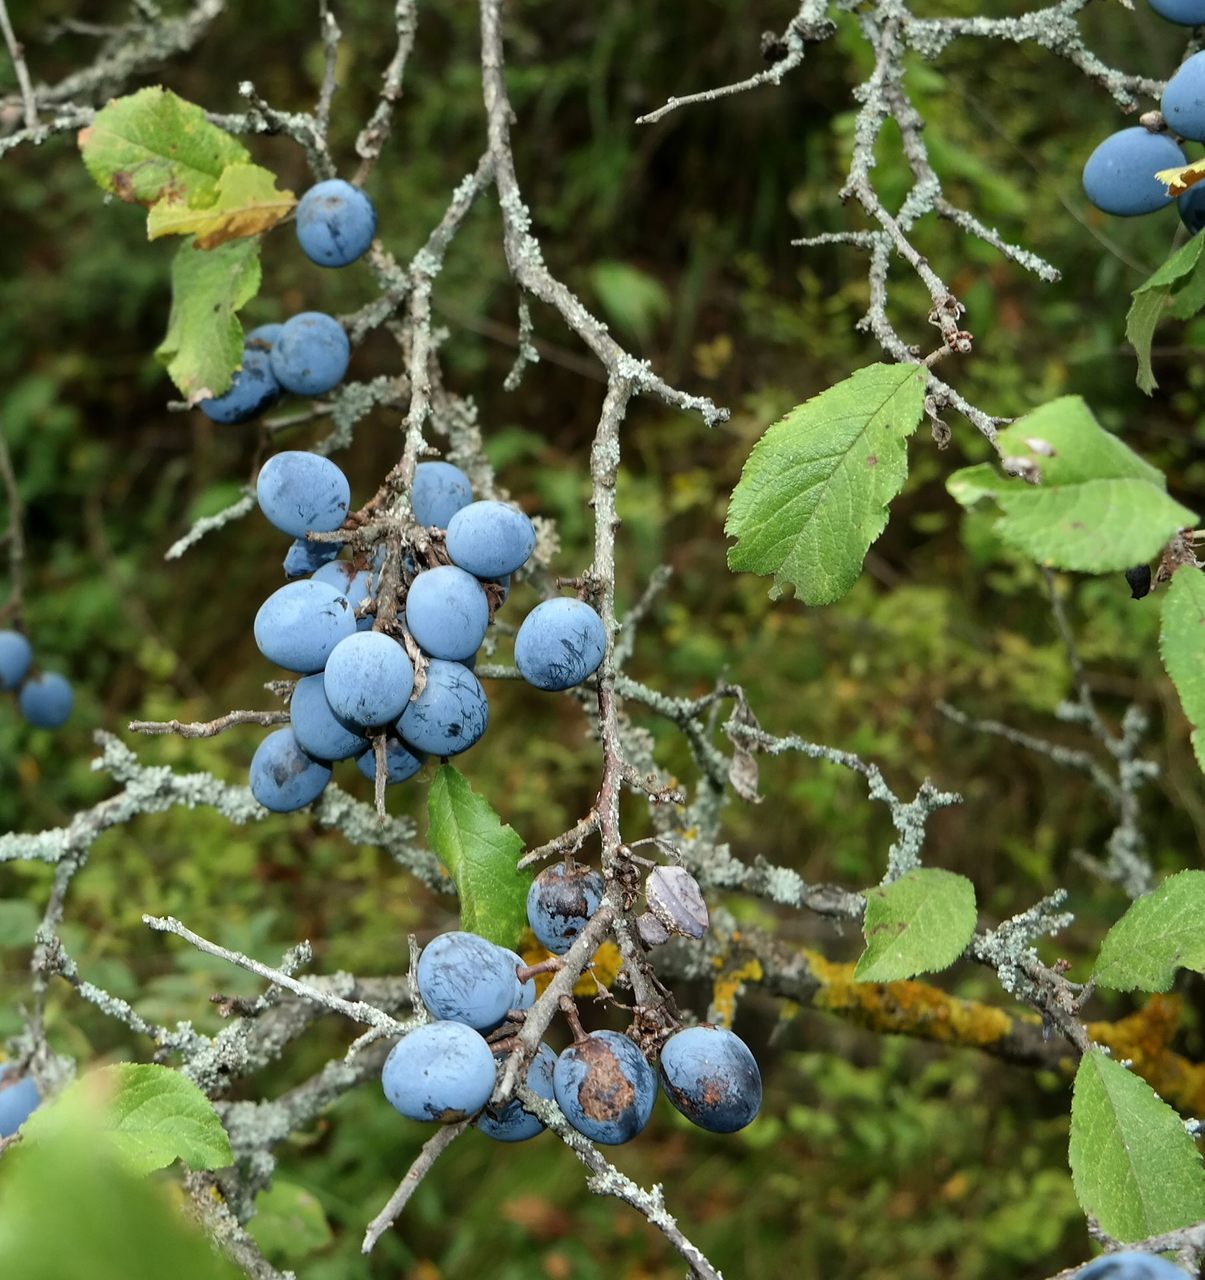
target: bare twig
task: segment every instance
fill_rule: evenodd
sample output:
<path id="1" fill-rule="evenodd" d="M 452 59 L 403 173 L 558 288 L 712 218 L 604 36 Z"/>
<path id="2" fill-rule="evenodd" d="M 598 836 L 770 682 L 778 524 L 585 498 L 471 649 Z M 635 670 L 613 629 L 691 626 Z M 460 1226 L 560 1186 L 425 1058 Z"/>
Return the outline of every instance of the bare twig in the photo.
<path id="1" fill-rule="evenodd" d="M 38 110 L 32 83 L 24 54 L 24 48 L 17 38 L 8 12 L 6 0 L 0 0 L 0 26 L 13 64 L 19 87 L 23 106 L 25 126 L 31 130 L 37 129 L 39 123 Z"/>
<path id="2" fill-rule="evenodd" d="M 386 1204 L 368 1225 L 362 1245 L 362 1254 L 371 1253 L 379 1239 L 393 1224 L 403 1211 L 411 1196 L 437 1159 L 469 1126 L 470 1121 L 465 1120 L 455 1123 L 441 1126 L 437 1131 L 423 1146 L 420 1153 Z"/>
<path id="3" fill-rule="evenodd" d="M 150 735 L 162 735 L 173 734 L 186 739 L 207 738 L 215 736 L 232 727 L 249 724 L 264 727 L 270 727 L 290 723 L 289 711 L 263 711 L 235 710 L 209 722 L 199 722 L 183 723 L 177 720 L 158 722 L 136 720 L 129 723 L 128 728 L 132 732 Z"/>

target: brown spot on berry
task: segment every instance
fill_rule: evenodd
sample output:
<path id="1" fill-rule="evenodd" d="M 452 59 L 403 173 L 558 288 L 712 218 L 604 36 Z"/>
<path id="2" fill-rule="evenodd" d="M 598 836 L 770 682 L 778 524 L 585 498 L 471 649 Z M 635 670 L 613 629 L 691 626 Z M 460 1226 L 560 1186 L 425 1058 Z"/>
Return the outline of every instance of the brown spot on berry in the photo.
<path id="1" fill-rule="evenodd" d="M 575 1052 L 586 1067 L 586 1072 L 578 1093 L 578 1100 L 584 1115 L 597 1121 L 610 1121 L 621 1117 L 634 1103 L 635 1091 L 615 1054 L 603 1040 L 589 1038 L 575 1046 Z"/>

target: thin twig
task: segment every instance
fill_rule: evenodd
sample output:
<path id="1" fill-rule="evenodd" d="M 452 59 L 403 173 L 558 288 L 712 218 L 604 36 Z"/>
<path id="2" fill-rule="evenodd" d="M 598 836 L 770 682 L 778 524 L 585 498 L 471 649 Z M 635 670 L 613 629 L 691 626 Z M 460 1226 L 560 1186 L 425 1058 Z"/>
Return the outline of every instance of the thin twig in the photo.
<path id="1" fill-rule="evenodd" d="M 155 736 L 173 734 L 185 739 L 196 739 L 213 737 L 232 727 L 249 724 L 264 727 L 271 727 L 289 723 L 291 714 L 287 711 L 264 711 L 234 710 L 212 721 L 184 723 L 177 720 L 158 722 L 137 720 L 129 722 L 128 729 L 132 732 Z"/>
<path id="2" fill-rule="evenodd" d="M 39 122 L 37 104 L 31 79 L 25 59 L 23 45 L 18 41 L 9 16 L 6 0 L 0 0 L 0 26 L 11 57 L 18 82 L 23 106 L 25 126 L 29 130 L 37 129 Z"/>
<path id="3" fill-rule="evenodd" d="M 418 1156 L 385 1205 L 368 1225 L 362 1245 L 362 1254 L 371 1253 L 379 1239 L 392 1225 L 401 1214 L 413 1193 L 437 1159 L 470 1125 L 469 1119 L 443 1126 L 424 1144 Z"/>

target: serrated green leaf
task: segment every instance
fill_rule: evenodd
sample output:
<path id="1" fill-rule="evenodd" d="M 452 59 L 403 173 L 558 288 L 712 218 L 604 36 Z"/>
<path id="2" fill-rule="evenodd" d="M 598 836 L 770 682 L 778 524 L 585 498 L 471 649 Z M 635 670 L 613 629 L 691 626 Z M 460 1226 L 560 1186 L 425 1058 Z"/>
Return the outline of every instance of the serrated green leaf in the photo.
<path id="1" fill-rule="evenodd" d="M 1135 294 L 1126 317 L 1125 336 L 1135 351 L 1138 367 L 1136 382 L 1139 388 L 1149 396 L 1159 385 L 1153 371 L 1151 353 L 1154 333 L 1166 306 L 1170 288 L 1165 288 Z"/>
<path id="2" fill-rule="evenodd" d="M 1180 320 L 1190 319 L 1205 307 L 1205 255 L 1198 257 L 1195 267 L 1187 279 L 1174 294 L 1169 311 L 1173 318 Z"/>
<path id="3" fill-rule="evenodd" d="M 1097 574 L 1124 570 L 1136 564 L 1149 561 L 1177 532 L 1195 522 L 1193 513 L 1150 484 L 1133 480 L 1095 480 L 1059 489 L 1040 487 L 1022 495 L 1011 494 L 1001 497 L 1002 516 L 995 527 L 1003 540 L 1039 563 L 1064 570 Z"/>
<path id="4" fill-rule="evenodd" d="M 300 1260 L 325 1247 L 332 1240 L 333 1235 L 321 1203 L 315 1195 L 304 1188 L 280 1178 L 274 1178 L 272 1186 L 258 1195 L 255 1202 L 255 1215 L 248 1225 L 249 1232 L 264 1253 L 271 1259 L 285 1261 Z"/>
<path id="5" fill-rule="evenodd" d="M 973 884 L 964 877 L 942 869 L 916 868 L 889 885 L 868 891 L 863 926 L 866 948 L 856 965 L 854 979 L 863 982 L 888 982 L 946 969 L 963 954 L 973 935 L 977 917 Z"/>
<path id="6" fill-rule="evenodd" d="M 1096 480 L 1129 479 L 1144 481 L 1161 489 L 1166 489 L 1166 479 L 1159 470 L 1143 459 L 1118 437 L 1102 428 L 1085 401 L 1080 396 L 1065 396 L 1046 403 L 1001 431 L 998 437 L 1001 453 L 1007 456 L 1025 458 L 1040 469 L 1043 486 L 1060 487 Z"/>
<path id="7" fill-rule="evenodd" d="M 1171 876 L 1153 891 L 1136 899 L 1107 933 L 1101 945 L 1093 976 L 1099 985 L 1119 990 L 1168 991 L 1180 966 L 1205 974 L 1205 871 L 1187 870 Z"/>
<path id="8" fill-rule="evenodd" d="M 185 242 L 177 249 L 172 268 L 172 302 L 167 333 L 156 352 L 177 387 L 191 403 L 226 391 L 241 360 L 243 331 L 236 312 L 257 294 L 261 279 L 258 240 L 240 238 L 210 250 L 200 250 Z"/>
<path id="9" fill-rule="evenodd" d="M 231 239 L 251 236 L 267 231 L 290 213 L 298 202 L 292 192 L 277 190 L 275 174 L 254 164 L 235 164 L 227 167 L 219 177 L 212 200 L 204 207 L 197 208 L 170 191 L 152 207 L 148 215 L 148 237 L 153 240 L 168 234 L 196 235 L 195 245 L 202 249 L 211 249 Z"/>
<path id="10" fill-rule="evenodd" d="M 53 1103 L 36 1109 L 23 1128 L 24 1140 L 34 1143 L 51 1139 L 64 1124 L 70 1124 L 81 1099 L 100 1096 L 107 1105 L 101 1123 L 117 1157 L 133 1173 L 146 1174 L 181 1159 L 192 1169 L 219 1169 L 234 1163 L 228 1136 L 210 1102 L 195 1084 L 173 1069 L 150 1064 L 119 1063 L 93 1072 L 65 1090 Z"/>
<path id="11" fill-rule="evenodd" d="M 1158 385 L 1151 364 L 1151 349 L 1154 333 L 1176 281 L 1196 270 L 1201 263 L 1203 244 L 1200 237 L 1195 236 L 1179 249 L 1133 293 L 1133 300 L 1126 319 L 1126 337 L 1135 350 L 1138 362 L 1137 385 L 1149 396 Z M 1189 280 L 1188 290 L 1193 290 L 1193 281 Z"/>
<path id="12" fill-rule="evenodd" d="M 446 764 L 439 769 L 428 792 L 429 836 L 432 848 L 454 879 L 460 900 L 461 928 L 513 949 L 526 922 L 526 896 L 530 877 L 516 869 L 517 858 L 525 843 L 509 825 L 503 824 L 485 799 L 477 795 L 454 767 Z"/>
<path id="13" fill-rule="evenodd" d="M 1193 725 L 1192 743 L 1200 767 L 1205 771 L 1205 574 L 1191 566 L 1182 566 L 1175 571 L 1163 603 L 1161 617 L 1160 651 L 1164 666 L 1177 690 L 1186 716 Z"/>
<path id="14" fill-rule="evenodd" d="M 1169 497 L 1163 475 L 1099 425 L 1080 397 L 1065 397 L 1045 405 L 999 433 L 1001 455 L 1022 460 L 1041 477 L 1038 484 L 1000 475 L 988 463 L 962 469 L 948 479 L 948 492 L 967 508 L 987 498 L 995 502 L 1002 513 L 995 529 L 1003 541 L 1045 565 L 1073 571 L 1096 573 L 1119 571 L 1152 558 L 1176 532 L 1195 523 L 1195 514 Z"/>
<path id="15" fill-rule="evenodd" d="M 727 555 L 730 569 L 774 576 L 773 595 L 789 583 L 807 604 L 827 604 L 841 598 L 857 579 L 866 553 L 887 523 L 887 505 L 900 491 L 907 477 L 907 441 L 918 425 L 923 408 L 927 372 L 918 366 L 875 364 L 795 408 L 767 430 L 748 456 L 729 506 L 724 532 L 738 540 Z"/>
<path id="16" fill-rule="evenodd" d="M 23 1141 L 0 1160 L 0 1275 L 13 1280 L 133 1280 L 237 1280 L 243 1274 L 211 1245 L 170 1200 L 167 1187 L 131 1174 L 105 1141 L 93 1099 L 77 1094 L 61 1126 L 42 1142 L 30 1142 L 27 1127 Z"/>
<path id="17" fill-rule="evenodd" d="M 1188 1135 L 1178 1114 L 1157 1096 L 1144 1080 L 1095 1049 L 1082 1057 L 1076 1076 L 1072 1104 L 1069 1158 L 1075 1192 L 1083 1210 L 1096 1219 L 1104 1232 L 1122 1241 L 1135 1241 L 1205 1219 L 1205 1173 L 1194 1140 Z"/>
<path id="18" fill-rule="evenodd" d="M 1195 236 L 1173 253 L 1146 281 L 1135 290 L 1135 294 L 1154 290 L 1167 285 L 1173 285 L 1178 280 L 1189 274 L 1196 266 L 1205 248 Z"/>
<path id="19" fill-rule="evenodd" d="M 178 201 L 198 207 L 214 199 L 219 178 L 228 165 L 245 163 L 250 156 L 239 140 L 205 120 L 202 108 L 161 87 L 150 87 L 108 103 L 78 138 L 86 169 L 101 187 L 126 201 L 150 205 L 170 190 Z"/>

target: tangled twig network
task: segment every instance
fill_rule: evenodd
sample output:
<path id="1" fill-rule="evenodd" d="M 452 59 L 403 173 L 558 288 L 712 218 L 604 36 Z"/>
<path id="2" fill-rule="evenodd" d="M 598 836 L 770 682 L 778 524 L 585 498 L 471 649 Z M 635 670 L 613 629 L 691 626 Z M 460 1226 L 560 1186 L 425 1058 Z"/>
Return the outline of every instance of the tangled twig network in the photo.
<path id="1" fill-rule="evenodd" d="M 957 1000 L 916 982 L 857 991 L 841 967 L 735 924 L 718 905 L 705 941 L 678 940 L 658 952 L 655 973 L 632 916 L 632 854 L 621 825 L 621 796 L 643 797 L 657 842 L 714 896 L 733 890 L 830 920 L 859 921 L 866 906 L 863 892 L 807 883 L 792 869 L 738 860 L 724 840 L 719 816 L 727 793 L 756 800 L 758 757 L 788 755 L 857 773 L 890 816 L 896 836 L 884 855 L 884 884 L 920 865 L 930 816 L 959 799 L 926 781 L 911 800 L 895 794 L 875 764 L 838 749 L 764 731 L 740 686 L 725 684 L 693 700 L 650 688 L 625 674 L 639 623 L 669 574 L 659 573 L 626 619 L 616 614 L 617 487 L 627 414 L 638 397 L 650 397 L 716 426 L 728 413 L 709 399 L 671 385 L 619 342 L 546 264 L 513 160 L 524 136 L 506 86 L 503 0 L 480 0 L 484 148 L 417 254 L 402 264 L 378 240 L 369 257 L 379 294 L 342 321 L 354 346 L 382 327 L 397 339 L 401 369 L 395 377 L 347 385 L 327 401 L 268 423 L 270 436 L 327 415 L 333 426 L 318 452 L 346 448 L 361 417 L 382 404 L 402 413 L 400 458 L 351 530 L 352 544 L 362 550 L 397 539 L 406 522 L 409 485 L 434 436 L 486 497 L 497 493 L 473 405 L 444 385 L 431 291 L 468 212 L 496 195 L 501 243 L 517 295 L 520 347 L 508 388 L 539 360 L 528 308 L 546 307 L 587 347 L 606 384 L 589 455 L 594 559 L 579 579 L 596 603 L 612 644 L 595 680 L 576 692 L 598 741 L 598 793 L 590 812 L 523 860 L 524 866 L 598 841 L 606 897 L 523 1022 L 495 1088 L 494 1106 L 518 1095 L 582 1161 L 590 1190 L 625 1201 L 662 1233 L 698 1278 L 720 1274 L 670 1215 L 660 1187 L 640 1188 L 524 1085 L 525 1068 L 558 1007 L 609 935 L 619 948 L 637 1030 L 655 1040 L 678 1017 L 663 976 L 738 982 L 878 1027 L 958 1043 L 959 1026 L 976 1028 L 965 1040 L 1013 1062 L 1056 1067 L 1110 1035 L 1108 1024 L 1086 1026 L 1079 1012 L 1088 993 L 1039 961 L 1034 943 L 1067 925 L 1060 893 L 973 939 L 968 955 L 997 972 L 1004 989 L 1037 1014 L 1012 1015 Z M 0 863 L 31 859 L 55 867 L 53 887 L 35 940 L 28 1024 L 16 1047 L 51 1090 L 70 1069 L 47 1046 L 43 1018 L 48 987 L 55 978 L 150 1042 L 215 1101 L 237 1159 L 221 1173 L 189 1174 L 185 1183 L 198 1218 L 250 1277 L 280 1280 L 245 1229 L 257 1193 L 272 1181 L 275 1147 L 344 1092 L 376 1077 L 391 1042 L 422 1016 L 407 978 L 306 973 L 310 952 L 301 941 L 273 968 L 201 937 L 177 919 L 144 917 L 146 926 L 258 976 L 266 984 L 258 1000 L 223 1004 L 230 1020 L 216 1036 L 154 1024 L 83 976 L 59 936 L 70 885 L 101 833 L 173 807 L 210 806 L 236 824 L 266 818 L 247 790 L 207 775 L 146 766 L 113 735 L 101 734 L 96 768 L 113 778 L 117 791 L 57 830 L 0 836 Z M 799 241 L 800 246 L 853 245 L 869 253 L 869 308 L 861 323 L 891 359 L 928 366 L 928 411 L 941 441 L 944 411 L 957 411 L 990 442 L 1005 417 L 972 404 L 937 373 L 973 348 L 961 302 L 910 239 L 919 220 L 934 215 L 1045 281 L 1057 280 L 1057 269 L 948 201 L 922 139 L 923 122 L 906 88 L 905 55 L 937 56 L 953 41 L 974 38 L 1036 43 L 1101 86 L 1125 109 L 1160 85 L 1107 67 L 1085 46 L 1075 19 L 1086 0 L 1067 0 L 1013 19 L 918 18 L 899 0 L 878 0 L 858 10 L 857 23 L 875 58 L 872 73 L 855 91 L 858 109 L 850 167 L 842 189 L 873 225 Z M 105 97 L 202 42 L 224 0 L 201 0 L 182 18 L 165 19 L 150 5 L 104 39 L 94 63 L 54 85 L 36 83 L 2 0 L 0 26 L 17 72 L 19 93 L 0 104 L 0 153 L 72 133 L 91 120 Z M 1117 812 L 1116 832 L 1093 868 L 1137 895 L 1150 885 L 1137 792 L 1152 770 L 1137 752 L 1143 724 L 1134 711 L 1115 735 L 1095 708 L 1054 588 L 1054 614 L 1070 655 L 1078 699 L 1067 709 L 1105 752 L 1060 747 L 947 708 L 950 718 L 974 731 L 1006 736 L 1090 777 Z M 313 112 L 279 111 L 248 82 L 238 86 L 246 110 L 209 118 L 234 133 L 284 135 L 301 147 L 316 180 L 335 173 L 327 132 L 337 101 L 337 16 L 326 2 L 319 11 L 326 68 Z M 314 822 L 381 849 L 424 884 L 450 894 L 451 880 L 405 819 L 387 818 L 331 786 L 312 810 Z M 665 115 L 780 83 L 835 31 L 825 0 L 805 0 L 783 34 L 763 42 L 769 66 L 731 85 L 675 97 L 637 122 L 653 128 Z M 329 1013 L 364 1030 L 345 1053 L 279 1099 L 233 1102 L 229 1092 Z M 379 163 L 402 94 L 419 18 L 416 0 L 396 0 L 395 43 L 375 103 L 355 142 L 357 184 Z M 938 344 L 927 353 L 903 337 L 889 313 L 889 272 L 898 261 L 917 274 L 928 294 Z M 365 1252 L 390 1227 L 421 1180 L 466 1126 L 441 1127 L 365 1231 Z M 889 210 L 875 186 L 874 149 L 888 120 L 897 123 L 913 183 L 899 210 Z M 684 735 L 696 774 L 688 786 L 662 775 L 641 717 L 661 717 Z M 285 723 L 289 713 L 276 709 L 231 712 L 201 724 L 133 722 L 133 732 L 207 738 L 236 725 Z M 10 611 L 20 609 L 23 547 L 12 465 L 0 439 L 0 476 L 9 494 Z M 225 511 L 199 521 L 166 552 L 171 559 L 254 508 L 250 489 Z M 1198 1226 L 1146 1244 L 1205 1257 L 1205 1228 Z M 546 529 L 536 560 L 547 564 L 555 535 Z M 489 666 L 482 676 L 513 678 L 509 666 Z M 385 582 L 378 608 L 397 599 Z"/>

